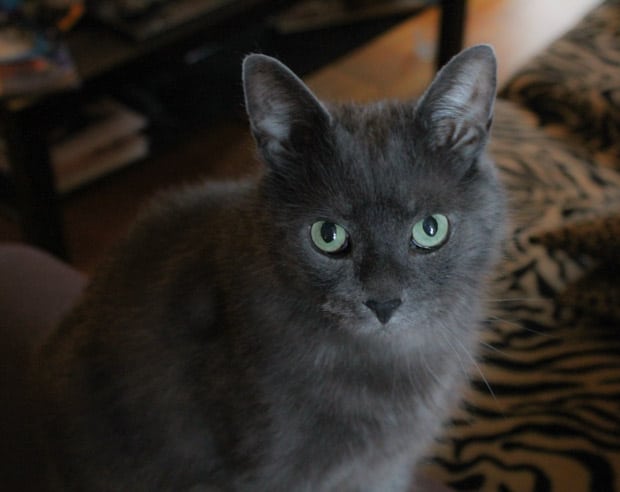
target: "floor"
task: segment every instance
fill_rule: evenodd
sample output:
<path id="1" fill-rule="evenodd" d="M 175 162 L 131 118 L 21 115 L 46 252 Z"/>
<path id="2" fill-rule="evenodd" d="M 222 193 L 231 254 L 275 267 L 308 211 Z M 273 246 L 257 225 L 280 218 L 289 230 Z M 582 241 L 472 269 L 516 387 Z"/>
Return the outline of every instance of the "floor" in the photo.
<path id="1" fill-rule="evenodd" d="M 67 239 L 73 263 L 81 270 L 90 272 L 113 245 L 124 235 L 139 209 L 152 195 L 162 189 L 199 179 L 224 179 L 257 172 L 261 168 L 255 159 L 252 142 L 244 122 L 235 117 L 208 128 L 200 129 L 173 148 L 146 161 L 107 178 L 67 198 L 64 203 L 64 215 Z M 306 81 L 319 97 L 339 100 L 366 101 L 384 98 L 413 98 L 420 94 L 433 75 L 433 63 L 438 20 L 438 10 L 430 9 L 424 13 L 404 22 L 368 44 L 307 77 Z M 490 42 L 495 48 L 499 61 L 499 78 L 500 86 L 525 61 L 571 26 L 600 0 L 469 0 L 465 45 Z M 5 217 L 0 216 L 0 241 L 19 240 L 19 228 Z"/>

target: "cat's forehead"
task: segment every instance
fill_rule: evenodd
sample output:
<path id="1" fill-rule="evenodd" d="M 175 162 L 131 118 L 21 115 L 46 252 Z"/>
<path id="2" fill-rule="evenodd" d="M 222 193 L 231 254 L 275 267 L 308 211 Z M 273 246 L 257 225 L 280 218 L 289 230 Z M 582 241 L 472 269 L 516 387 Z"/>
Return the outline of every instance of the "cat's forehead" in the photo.
<path id="1" fill-rule="evenodd" d="M 361 179 L 366 172 L 374 185 L 378 184 L 376 180 L 387 182 L 392 175 L 399 174 L 402 178 L 410 169 L 414 151 L 410 118 L 403 106 L 385 103 L 378 103 L 373 105 L 363 106 L 347 105 L 341 106 L 334 112 L 333 127 L 335 142 L 335 150 L 345 171 L 350 171 Z"/>
<path id="2" fill-rule="evenodd" d="M 413 212 L 442 195 L 450 195 L 450 177 L 438 172 L 439 168 L 431 162 L 422 161 L 423 157 L 415 154 L 414 104 L 383 102 L 367 106 L 344 105 L 336 108 L 334 114 L 335 151 L 338 157 L 337 162 L 330 162 L 332 176 L 340 186 L 340 197 L 355 210 L 372 204 L 379 204 L 387 208 L 396 208 Z"/>
<path id="3" fill-rule="evenodd" d="M 392 142 L 395 136 L 413 127 L 415 108 L 413 103 L 405 103 L 394 101 L 381 101 L 365 105 L 349 104 L 342 104 L 330 107 L 330 111 L 334 117 L 334 124 L 338 130 L 352 138 L 359 139 L 359 143 L 370 146 L 384 146 Z"/>

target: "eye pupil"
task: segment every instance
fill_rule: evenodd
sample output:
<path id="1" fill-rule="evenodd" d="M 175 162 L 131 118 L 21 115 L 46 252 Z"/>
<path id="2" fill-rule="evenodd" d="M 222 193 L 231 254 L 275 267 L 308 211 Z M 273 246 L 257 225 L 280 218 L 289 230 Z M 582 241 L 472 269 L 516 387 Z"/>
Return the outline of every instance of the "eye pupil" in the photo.
<path id="1" fill-rule="evenodd" d="M 411 240 L 416 248 L 429 251 L 434 250 L 442 246 L 448 238 L 450 226 L 448 219 L 444 214 L 433 214 L 422 219 L 413 226 Z"/>
<path id="2" fill-rule="evenodd" d="M 328 222 L 324 222 L 320 230 L 321 237 L 326 243 L 330 243 L 336 240 L 337 236 L 337 229 L 335 224 Z"/>
<path id="3" fill-rule="evenodd" d="M 437 234 L 438 229 L 438 225 L 437 221 L 434 217 L 430 216 L 423 221 L 423 225 L 422 226 L 424 231 L 428 236 L 433 237 Z"/>
<path id="4" fill-rule="evenodd" d="M 321 252 L 329 254 L 341 253 L 347 250 L 349 237 L 347 231 L 341 226 L 335 223 L 328 221 L 317 221 L 310 227 L 310 237 L 315 247 L 317 247 Z"/>

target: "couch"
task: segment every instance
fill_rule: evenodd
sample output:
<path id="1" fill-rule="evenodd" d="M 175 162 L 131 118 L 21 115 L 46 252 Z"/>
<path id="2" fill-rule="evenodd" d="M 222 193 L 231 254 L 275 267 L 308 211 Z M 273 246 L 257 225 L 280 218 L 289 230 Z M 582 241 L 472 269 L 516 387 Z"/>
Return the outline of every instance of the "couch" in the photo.
<path id="1" fill-rule="evenodd" d="M 489 492 L 528 491 L 606 492 L 620 489 L 620 337 L 616 331 L 620 321 L 614 295 L 618 292 L 618 236 L 611 228 L 620 211 L 620 0 L 608 0 L 526 65 L 502 90 L 497 104 L 490 151 L 496 161 L 509 197 L 511 214 L 503 258 L 492 281 L 488 296 L 489 316 L 486 321 L 480 356 L 461 404 L 454 411 L 423 466 L 430 481 L 426 491 L 445 483 L 455 490 Z M 17 401 L 21 383 L 19 374 L 25 355 L 37 344 L 83 288 L 86 279 L 67 266 L 35 250 L 13 245 L 0 246 L 0 333 L 4 341 L 2 358 L 5 366 L 0 384 L 4 402 Z M 20 480 L 34 471 L 21 465 L 28 454 L 29 436 L 19 424 L 25 408 L 7 403 L 3 408 L 3 431 L 26 445 L 9 449 L 4 467 L 13 473 L 6 480 Z"/>
<path id="2" fill-rule="evenodd" d="M 574 27 L 531 60 L 501 89 L 489 149 L 498 166 L 509 197 L 511 216 L 503 259 L 494 278 L 488 300 L 489 310 L 479 363 L 472 373 L 472 383 L 460 406 L 456 409 L 428 460 L 428 472 L 457 490 L 489 492 L 527 491 L 598 492 L 620 490 L 620 333 L 620 164 L 620 0 L 605 0 Z"/>

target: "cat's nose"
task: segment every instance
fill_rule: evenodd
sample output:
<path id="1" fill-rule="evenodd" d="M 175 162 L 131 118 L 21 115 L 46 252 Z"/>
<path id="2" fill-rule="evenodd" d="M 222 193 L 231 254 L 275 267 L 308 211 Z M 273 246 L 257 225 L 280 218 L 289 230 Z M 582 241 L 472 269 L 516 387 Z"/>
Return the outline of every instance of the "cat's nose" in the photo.
<path id="1" fill-rule="evenodd" d="M 373 311 L 379 320 L 383 325 L 389 321 L 396 310 L 402 303 L 401 299 L 394 299 L 386 301 L 378 301 L 370 299 L 364 303 L 367 307 Z"/>

